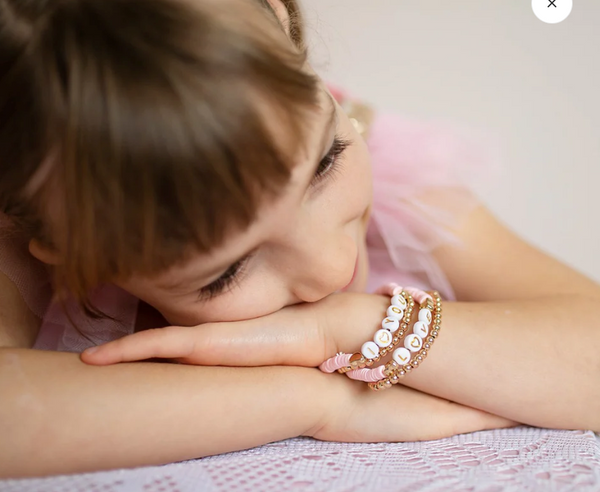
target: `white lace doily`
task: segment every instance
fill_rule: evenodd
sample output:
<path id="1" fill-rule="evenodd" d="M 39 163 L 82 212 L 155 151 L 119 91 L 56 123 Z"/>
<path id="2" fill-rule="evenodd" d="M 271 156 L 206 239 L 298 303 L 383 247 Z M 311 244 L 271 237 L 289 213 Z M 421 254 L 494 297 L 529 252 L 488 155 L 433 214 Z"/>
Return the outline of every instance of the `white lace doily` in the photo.
<path id="1" fill-rule="evenodd" d="M 322 442 L 307 438 L 296 438 L 244 451 L 161 466 L 35 479 L 0 481 L 0 492 L 232 492 L 273 492 L 296 491 L 319 492 L 352 492 L 378 490 L 393 492 L 455 492 L 600 491 L 600 440 L 590 431 L 565 431 L 521 427 L 514 429 L 488 431 L 462 435 L 437 441 L 390 444 L 359 444 Z"/>

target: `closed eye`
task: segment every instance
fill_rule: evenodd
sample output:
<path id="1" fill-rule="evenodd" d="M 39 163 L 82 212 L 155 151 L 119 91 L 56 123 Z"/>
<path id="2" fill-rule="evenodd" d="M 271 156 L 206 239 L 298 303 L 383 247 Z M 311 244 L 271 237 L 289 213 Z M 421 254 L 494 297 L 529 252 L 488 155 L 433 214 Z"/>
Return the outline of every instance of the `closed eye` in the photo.
<path id="1" fill-rule="evenodd" d="M 315 171 L 311 184 L 314 185 L 320 182 L 338 168 L 342 161 L 343 153 L 352 143 L 350 140 L 337 136 L 336 136 L 330 149 L 320 162 Z"/>
<path id="2" fill-rule="evenodd" d="M 253 253 L 251 253 L 233 264 L 218 278 L 209 284 L 203 287 L 198 290 L 198 300 L 206 300 L 217 296 L 231 288 L 234 283 L 239 281 L 243 275 L 243 272 Z"/>

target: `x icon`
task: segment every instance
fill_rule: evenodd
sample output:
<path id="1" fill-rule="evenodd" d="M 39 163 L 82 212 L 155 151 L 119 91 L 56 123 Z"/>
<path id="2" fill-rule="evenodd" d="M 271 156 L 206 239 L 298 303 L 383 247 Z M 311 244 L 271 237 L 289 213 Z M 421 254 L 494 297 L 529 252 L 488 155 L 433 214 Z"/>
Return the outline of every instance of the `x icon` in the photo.
<path id="1" fill-rule="evenodd" d="M 546 7 L 549 8 L 550 6 L 554 6 L 556 9 L 557 7 L 555 4 L 555 2 L 558 0 L 549 0 L 549 5 Z"/>

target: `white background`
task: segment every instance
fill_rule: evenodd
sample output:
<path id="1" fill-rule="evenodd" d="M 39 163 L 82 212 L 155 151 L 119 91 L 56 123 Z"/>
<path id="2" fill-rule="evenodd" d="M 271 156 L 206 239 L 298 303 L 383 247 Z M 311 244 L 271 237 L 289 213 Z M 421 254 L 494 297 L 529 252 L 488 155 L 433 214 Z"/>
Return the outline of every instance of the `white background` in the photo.
<path id="1" fill-rule="evenodd" d="M 309 45 L 314 68 L 320 73 L 375 106 L 407 116 L 453 120 L 489 130 L 500 138 L 504 171 L 501 182 L 482 198 L 499 218 L 525 239 L 599 281 L 600 275 L 600 0 L 574 0 L 571 15 L 560 24 L 545 24 L 534 15 L 529 0 L 301 0 L 308 27 Z"/>

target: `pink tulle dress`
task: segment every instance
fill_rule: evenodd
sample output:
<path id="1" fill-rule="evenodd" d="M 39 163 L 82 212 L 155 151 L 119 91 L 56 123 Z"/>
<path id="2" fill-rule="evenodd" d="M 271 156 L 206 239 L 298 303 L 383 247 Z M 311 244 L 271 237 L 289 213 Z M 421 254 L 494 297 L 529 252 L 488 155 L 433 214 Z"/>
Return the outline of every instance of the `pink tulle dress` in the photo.
<path id="1" fill-rule="evenodd" d="M 370 266 L 367 291 L 371 292 L 382 283 L 393 282 L 425 288 L 436 288 L 446 300 L 454 300 L 455 296 L 451 285 L 431 253 L 438 245 L 459 241 L 451 232 L 478 203 L 472 190 L 495 175 L 497 168 L 495 145 L 490 136 L 443 123 L 418 121 L 388 114 L 375 114 L 369 128 L 367 140 L 372 157 L 374 198 L 367 238 Z M 0 270 L 13 281 L 33 313 L 44 319 L 34 348 L 38 349 L 76 352 L 134 333 L 138 304 L 137 298 L 112 285 L 102 286 L 90 295 L 93 304 L 113 319 L 89 319 L 75 303 L 68 304 L 71 320 L 78 325 L 79 331 L 75 329 L 60 304 L 52 302 L 52 290 L 46 268 L 28 253 L 27 239 L 8 232 L 6 216 L 0 219 L 0 248 Z M 354 102 L 345 94 L 335 89 L 335 98 L 347 106 Z M 430 198 L 423 201 L 425 194 Z"/>

